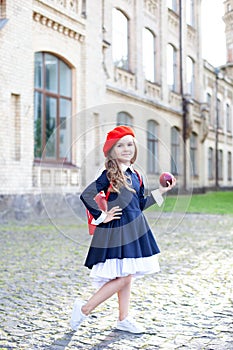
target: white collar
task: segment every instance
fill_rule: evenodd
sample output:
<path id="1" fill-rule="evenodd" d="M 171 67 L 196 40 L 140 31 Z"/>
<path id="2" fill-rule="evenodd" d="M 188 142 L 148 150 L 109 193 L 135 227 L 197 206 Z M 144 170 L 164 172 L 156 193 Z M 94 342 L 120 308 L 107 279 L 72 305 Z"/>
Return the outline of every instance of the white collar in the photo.
<path id="1" fill-rule="evenodd" d="M 126 164 L 121 164 L 121 168 L 124 173 L 127 169 L 130 169 L 133 173 L 134 171 L 132 163 L 130 166 L 124 165 Z"/>

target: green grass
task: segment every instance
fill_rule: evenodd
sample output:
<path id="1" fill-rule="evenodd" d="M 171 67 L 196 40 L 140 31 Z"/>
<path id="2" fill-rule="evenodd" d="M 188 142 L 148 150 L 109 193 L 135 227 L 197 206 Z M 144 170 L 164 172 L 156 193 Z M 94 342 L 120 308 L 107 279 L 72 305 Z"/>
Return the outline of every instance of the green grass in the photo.
<path id="1" fill-rule="evenodd" d="M 187 196 L 183 195 L 170 196 L 170 195 L 167 196 L 163 206 L 162 210 L 166 212 L 180 212 L 195 213 L 218 214 L 233 214 L 233 192 L 222 192 L 210 192 L 203 194 L 195 194 Z M 153 210 L 161 210 L 161 208 L 158 208 L 156 204 L 154 207 L 153 205 Z"/>

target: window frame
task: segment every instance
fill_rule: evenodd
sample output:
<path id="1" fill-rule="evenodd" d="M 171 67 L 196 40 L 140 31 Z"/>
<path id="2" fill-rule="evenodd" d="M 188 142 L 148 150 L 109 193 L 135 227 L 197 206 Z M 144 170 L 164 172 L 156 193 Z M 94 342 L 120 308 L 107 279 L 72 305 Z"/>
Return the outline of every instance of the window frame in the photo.
<path id="1" fill-rule="evenodd" d="M 180 139 L 179 141 L 180 135 L 180 131 L 178 127 L 174 126 L 171 129 L 171 157 L 170 161 L 171 173 L 174 175 L 179 175 L 180 171 L 180 167 L 181 165 L 180 160 L 181 154 Z"/>
<path id="2" fill-rule="evenodd" d="M 158 167 L 159 159 L 159 149 L 158 136 L 158 132 L 159 124 L 154 120 L 148 120 L 147 123 L 147 170 L 148 174 L 158 174 L 159 172 L 159 165 Z"/>
<path id="3" fill-rule="evenodd" d="M 216 110 L 217 108 L 216 113 L 217 113 L 216 118 L 217 116 L 216 125 L 217 129 L 222 130 L 223 128 L 223 122 L 222 111 L 223 109 L 222 102 L 221 98 L 217 97 L 217 103 Z"/>
<path id="4" fill-rule="evenodd" d="M 178 56 L 176 47 L 171 43 L 168 43 L 167 46 L 167 84 L 169 88 L 169 90 L 174 92 L 178 92 Z M 169 84 L 169 72 L 172 71 L 172 84 Z M 169 62 L 171 57 L 169 57 L 169 48 L 173 49 L 172 50 L 171 52 L 172 54 L 172 62 Z"/>
<path id="5" fill-rule="evenodd" d="M 186 3 L 186 21 L 187 25 L 188 25 L 192 27 L 196 26 L 195 25 L 195 7 L 194 0 L 187 0 Z"/>
<path id="6" fill-rule="evenodd" d="M 115 67 L 128 71 L 130 70 L 130 38 L 129 29 L 130 27 L 129 22 L 129 18 L 122 9 L 115 7 L 113 7 L 112 10 L 112 60 Z M 115 29 L 114 28 L 114 18 L 113 20 L 114 15 L 114 11 L 117 11 L 126 21 L 126 32 L 125 36 L 126 44 L 126 58 L 124 62 L 123 55 L 121 58 L 119 62 L 118 64 L 117 61 L 114 60 L 114 53 L 116 45 L 115 42 L 114 33 L 116 33 Z M 119 23 L 118 23 L 117 28 L 119 28 Z M 120 38 L 121 40 L 121 45 L 122 43 L 122 38 Z M 121 64 L 121 60 L 122 60 L 123 64 Z M 118 20 L 116 21 L 117 23 L 118 21 Z"/>
<path id="7" fill-rule="evenodd" d="M 223 151 L 224 150 L 220 149 L 218 151 L 218 165 L 217 163 L 218 169 L 218 180 L 223 180 Z"/>
<path id="8" fill-rule="evenodd" d="M 232 152 L 228 151 L 227 154 L 227 179 L 228 181 L 232 181 Z"/>
<path id="9" fill-rule="evenodd" d="M 146 27 L 144 27 L 143 30 L 143 69 L 145 80 L 150 81 L 148 82 L 155 83 L 156 81 L 156 37 L 154 33 L 150 28 Z M 148 60 L 146 63 L 145 57 L 149 57 L 146 54 L 145 46 L 147 46 L 145 42 L 146 42 L 145 37 L 145 33 L 147 33 L 151 36 L 153 48 L 153 52 L 150 52 L 150 59 L 152 62 L 151 66 L 153 66 L 153 71 L 151 72 L 147 75 L 147 68 L 148 66 L 147 64 Z"/>
<path id="10" fill-rule="evenodd" d="M 193 97 L 195 92 L 195 63 L 194 59 L 190 56 L 187 56 L 186 59 L 186 76 L 187 92 L 189 95 Z M 191 69 L 191 72 L 189 72 L 189 69 Z M 191 78 L 190 80 L 188 79 Z"/>
<path id="11" fill-rule="evenodd" d="M 209 92 L 207 92 L 206 95 L 206 101 L 209 107 L 209 123 L 212 128 L 214 125 L 214 116 L 215 118 L 213 111 L 213 95 Z"/>
<path id="12" fill-rule="evenodd" d="M 230 104 L 228 103 L 226 103 L 226 130 L 229 134 L 232 131 L 231 122 L 232 119 L 231 114 L 232 113 Z"/>
<path id="13" fill-rule="evenodd" d="M 190 136 L 190 151 L 191 169 L 191 173 L 193 177 L 198 177 L 199 170 L 198 167 L 198 137 L 196 133 L 192 132 Z"/>
<path id="14" fill-rule="evenodd" d="M 214 151 L 212 147 L 209 147 L 208 150 L 208 180 L 213 180 L 214 178 Z"/>
<path id="15" fill-rule="evenodd" d="M 41 82 L 41 86 L 39 87 L 35 85 L 36 79 L 34 85 L 34 102 L 36 97 L 36 93 L 41 95 L 41 156 L 36 156 L 35 147 L 35 126 L 34 129 L 34 158 L 35 162 L 40 161 L 47 163 L 64 163 L 71 164 L 72 160 L 72 151 L 71 147 L 72 141 L 72 127 L 67 122 L 67 134 L 70 142 L 69 155 L 66 157 L 62 157 L 60 156 L 62 149 L 60 142 L 61 140 L 61 131 L 63 123 L 61 119 L 61 105 L 62 101 L 68 101 L 70 104 L 70 114 L 66 116 L 66 121 L 71 117 L 72 113 L 72 70 L 70 66 L 63 60 L 55 54 L 50 52 L 35 52 L 35 58 L 34 65 L 36 62 L 36 54 L 42 54 Z M 55 127 L 55 156 L 51 157 L 46 156 L 46 145 L 51 136 L 54 132 L 47 138 L 47 131 L 46 122 L 48 122 L 47 113 L 47 101 L 53 99 L 56 101 L 56 108 Z M 46 77 L 47 79 L 46 70 L 46 55 L 56 58 L 57 62 L 57 91 L 55 92 L 48 89 L 46 85 Z M 61 81 L 61 69 L 60 71 L 61 64 L 65 64 L 65 65 L 69 70 L 70 74 L 69 85 L 70 83 L 69 92 L 69 96 L 64 94 L 60 93 Z M 34 103 L 34 122 L 36 121 L 35 117 L 36 113 L 36 106 Z M 35 78 L 36 76 L 36 65 L 35 67 Z M 69 121 L 71 124 L 71 119 Z"/>
<path id="16" fill-rule="evenodd" d="M 124 125 L 128 126 L 133 127 L 133 118 L 128 112 L 124 111 L 121 111 L 117 113 L 117 119 L 116 117 L 117 121 L 116 122 L 117 126 Z"/>

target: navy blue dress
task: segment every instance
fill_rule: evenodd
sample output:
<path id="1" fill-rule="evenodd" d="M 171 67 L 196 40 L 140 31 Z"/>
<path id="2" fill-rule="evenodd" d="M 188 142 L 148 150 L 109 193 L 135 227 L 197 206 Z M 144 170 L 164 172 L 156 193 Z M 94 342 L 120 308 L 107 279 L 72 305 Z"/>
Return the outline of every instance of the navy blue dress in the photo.
<path id="1" fill-rule="evenodd" d="M 119 194 L 111 192 L 108 201 L 108 210 L 115 206 L 119 206 L 122 210 L 122 215 L 120 219 L 113 220 L 107 223 L 102 223 L 97 226 L 85 261 L 85 266 L 91 269 L 96 265 L 106 262 L 110 260 L 117 261 L 130 259 L 141 263 L 142 259 L 154 256 L 160 252 L 152 232 L 142 211 L 155 203 L 153 196 L 144 196 L 144 184 L 140 184 L 139 179 L 137 174 L 129 169 L 127 169 L 126 174 L 132 187 L 135 191 L 135 193 L 126 188 L 122 188 Z M 107 172 L 105 169 L 101 175 L 84 190 L 80 197 L 86 207 L 96 220 L 102 214 L 93 198 L 102 190 L 107 191 L 110 184 L 107 176 Z M 135 271 L 140 273 L 139 268 L 137 267 Z"/>

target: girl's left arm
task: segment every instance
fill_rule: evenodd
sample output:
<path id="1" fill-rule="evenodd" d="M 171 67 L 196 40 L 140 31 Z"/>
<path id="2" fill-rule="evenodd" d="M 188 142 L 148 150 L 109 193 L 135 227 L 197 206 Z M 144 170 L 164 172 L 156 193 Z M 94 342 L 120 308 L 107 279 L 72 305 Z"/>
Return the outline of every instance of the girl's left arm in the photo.
<path id="1" fill-rule="evenodd" d="M 156 203 L 157 203 L 159 207 L 163 204 L 164 200 L 162 195 L 167 192 L 171 190 L 176 184 L 176 180 L 174 177 L 172 184 L 169 184 L 169 182 L 167 187 L 163 187 L 161 186 L 157 189 L 152 191 L 150 195 L 149 196 L 145 196 L 144 193 L 144 186 L 143 182 L 140 188 L 140 192 L 139 196 L 140 200 L 140 206 L 141 210 L 145 210 L 146 209 L 152 205 Z"/>

